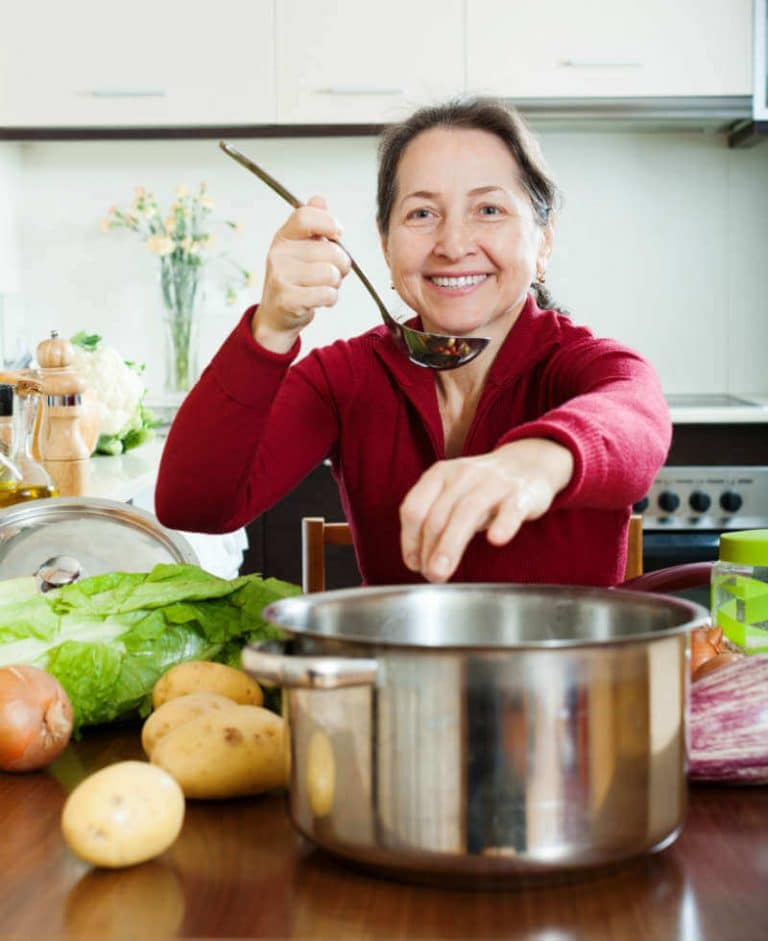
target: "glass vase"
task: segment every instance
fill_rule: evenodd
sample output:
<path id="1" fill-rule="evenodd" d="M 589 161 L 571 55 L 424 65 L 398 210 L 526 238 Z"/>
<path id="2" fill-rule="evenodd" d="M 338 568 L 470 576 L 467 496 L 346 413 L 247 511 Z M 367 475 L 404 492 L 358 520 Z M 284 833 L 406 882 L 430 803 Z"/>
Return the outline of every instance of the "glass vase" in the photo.
<path id="1" fill-rule="evenodd" d="M 165 360 L 164 387 L 166 392 L 172 394 L 183 394 L 189 391 L 198 377 L 198 334 L 199 320 L 203 297 L 203 291 L 199 276 L 199 269 L 184 265 L 175 265 L 163 258 L 161 281 L 165 343 Z"/>

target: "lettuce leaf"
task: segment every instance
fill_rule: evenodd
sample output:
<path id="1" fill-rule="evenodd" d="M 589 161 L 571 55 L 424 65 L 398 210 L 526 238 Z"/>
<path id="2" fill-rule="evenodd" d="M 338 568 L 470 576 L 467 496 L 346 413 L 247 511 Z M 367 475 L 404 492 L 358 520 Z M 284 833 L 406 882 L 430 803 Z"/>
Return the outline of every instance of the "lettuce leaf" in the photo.
<path id="1" fill-rule="evenodd" d="M 185 660 L 204 659 L 237 662 L 241 648 L 250 641 L 280 638 L 280 631 L 264 622 L 260 612 L 272 601 L 301 592 L 298 585 L 250 574 L 227 581 L 189 564 L 159 564 L 148 573 L 109 573 L 88 578 L 44 595 L 37 594 L 34 579 L 9 579 L 0 583 L 0 666 L 27 663 L 44 668 L 59 680 L 72 701 L 76 728 L 110 722 L 138 712 L 141 716 L 149 711 L 151 691 L 158 678 L 170 667 Z"/>

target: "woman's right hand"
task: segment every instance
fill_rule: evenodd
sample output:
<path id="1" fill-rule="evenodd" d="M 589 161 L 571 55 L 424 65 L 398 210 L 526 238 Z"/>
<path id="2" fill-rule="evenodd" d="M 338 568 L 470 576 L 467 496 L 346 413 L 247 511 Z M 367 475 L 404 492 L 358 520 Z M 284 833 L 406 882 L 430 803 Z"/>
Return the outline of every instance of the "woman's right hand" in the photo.
<path id="1" fill-rule="evenodd" d="M 335 242 L 341 235 L 340 226 L 330 214 L 323 198 L 314 196 L 303 206 L 296 209 L 275 235 L 267 257 L 264 287 L 261 302 L 252 320 L 252 332 L 255 339 L 264 347 L 275 352 L 288 352 L 302 329 L 311 322 L 317 307 L 332 307 L 337 301 L 340 284 L 351 268 L 349 257 Z"/>

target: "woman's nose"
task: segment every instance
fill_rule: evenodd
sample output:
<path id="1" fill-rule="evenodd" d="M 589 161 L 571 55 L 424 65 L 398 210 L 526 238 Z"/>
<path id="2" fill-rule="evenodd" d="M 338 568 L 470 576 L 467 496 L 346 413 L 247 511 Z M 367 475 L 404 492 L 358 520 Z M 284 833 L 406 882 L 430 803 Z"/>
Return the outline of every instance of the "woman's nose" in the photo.
<path id="1" fill-rule="evenodd" d="M 461 220 L 444 219 L 438 229 L 434 249 L 434 253 L 446 258 L 455 259 L 463 257 L 470 252 L 473 242 L 471 228 Z"/>

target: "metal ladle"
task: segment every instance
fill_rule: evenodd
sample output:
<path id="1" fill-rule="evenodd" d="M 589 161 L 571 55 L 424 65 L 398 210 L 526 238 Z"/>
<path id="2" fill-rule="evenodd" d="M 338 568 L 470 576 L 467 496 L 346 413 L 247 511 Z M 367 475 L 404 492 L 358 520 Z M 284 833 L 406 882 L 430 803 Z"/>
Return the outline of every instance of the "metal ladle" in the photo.
<path id="1" fill-rule="evenodd" d="M 351 267 L 377 305 L 384 321 L 393 336 L 413 363 L 436 370 L 448 370 L 457 368 L 473 360 L 490 342 L 490 338 L 449 336 L 420 331 L 399 323 L 389 312 L 372 284 L 346 248 L 337 241 L 350 260 Z M 225 141 L 220 141 L 219 146 L 228 155 L 257 176 L 293 207 L 298 208 L 303 204 L 263 169 Z"/>

